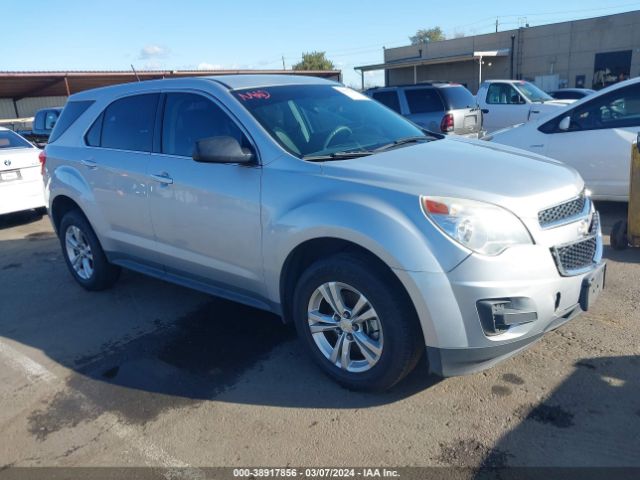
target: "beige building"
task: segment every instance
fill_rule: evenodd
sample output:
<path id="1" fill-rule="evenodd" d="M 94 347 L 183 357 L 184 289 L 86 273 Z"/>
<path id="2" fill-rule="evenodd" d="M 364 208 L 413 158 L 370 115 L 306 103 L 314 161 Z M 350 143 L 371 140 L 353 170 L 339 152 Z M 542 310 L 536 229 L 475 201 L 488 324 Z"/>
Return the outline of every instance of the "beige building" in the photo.
<path id="1" fill-rule="evenodd" d="M 385 85 L 412 84 L 432 80 L 462 82 L 474 93 L 478 90 L 480 75 L 482 79 L 512 78 L 529 80 L 548 90 L 560 87 L 571 87 L 600 88 L 621 79 L 640 75 L 640 10 L 620 14 L 533 27 L 527 27 L 494 33 L 388 49 L 384 49 L 384 63 L 355 67 L 362 72 L 374 70 L 385 70 Z"/>

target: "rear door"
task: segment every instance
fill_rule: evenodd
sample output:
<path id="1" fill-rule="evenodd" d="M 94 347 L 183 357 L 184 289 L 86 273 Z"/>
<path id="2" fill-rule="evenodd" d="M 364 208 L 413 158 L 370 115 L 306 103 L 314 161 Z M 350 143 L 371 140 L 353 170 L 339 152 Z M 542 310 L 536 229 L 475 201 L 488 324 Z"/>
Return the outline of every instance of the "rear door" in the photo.
<path id="1" fill-rule="evenodd" d="M 155 243 L 148 207 L 148 182 L 147 169 L 152 147 L 156 111 L 160 93 L 145 93 L 120 98 L 111 103 L 94 122 L 85 137 L 85 141 L 88 147 L 83 149 L 83 157 L 79 162 L 78 168 L 92 187 L 96 202 L 103 217 L 104 230 L 101 235 L 108 237 L 116 246 L 116 251 L 136 260 L 152 261 L 154 257 Z"/>
<path id="2" fill-rule="evenodd" d="M 418 125 L 428 130 L 435 132 L 440 132 L 440 126 L 446 110 L 444 101 L 437 89 L 433 87 L 421 86 L 423 87 L 408 87 L 403 90 L 409 110 L 408 118 Z"/>
<path id="3" fill-rule="evenodd" d="M 236 138 L 244 147 L 252 147 L 246 134 L 223 108 L 210 97 L 194 92 L 166 92 L 163 106 L 161 140 L 157 145 L 149 166 L 150 180 L 150 211 L 162 261 L 168 273 L 188 277 L 197 282 L 251 296 L 263 289 L 260 209 L 261 169 L 259 165 L 218 164 L 195 162 L 192 157 L 196 141 L 213 136 L 230 136 Z"/>
<path id="4" fill-rule="evenodd" d="M 499 82 L 491 82 L 488 87 L 485 99 L 485 108 L 483 111 L 483 125 L 485 130 L 490 133 L 499 129 L 518 124 L 528 122 L 530 106 L 511 84 Z"/>
<path id="5" fill-rule="evenodd" d="M 560 115 L 540 128 L 548 131 L 545 152 L 547 156 L 563 161 L 577 169 L 595 196 L 613 200 L 623 200 L 628 198 L 631 146 L 640 131 L 640 82 L 595 98 L 567 111 L 565 115 Z M 569 129 L 565 131 L 558 129 L 559 121 L 568 115 L 571 117 Z"/>

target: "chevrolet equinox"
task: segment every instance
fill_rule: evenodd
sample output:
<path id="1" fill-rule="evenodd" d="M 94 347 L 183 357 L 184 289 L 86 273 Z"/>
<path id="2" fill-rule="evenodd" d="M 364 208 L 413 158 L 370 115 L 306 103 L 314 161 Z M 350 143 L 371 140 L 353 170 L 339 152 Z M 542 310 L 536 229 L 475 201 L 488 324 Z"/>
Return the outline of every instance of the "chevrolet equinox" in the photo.
<path id="1" fill-rule="evenodd" d="M 578 172 L 556 161 L 507 147 L 425 131 L 372 99 L 332 81 L 302 76 L 245 75 L 147 81 L 86 91 L 71 96 L 41 157 L 49 213 L 72 277 L 88 291 L 112 287 L 122 267 L 278 314 L 295 325 L 303 344 L 320 368 L 344 386 L 354 389 L 382 390 L 392 387 L 412 370 L 424 354 L 432 372 L 444 377 L 483 370 L 519 351 L 590 306 L 604 286 L 600 221 Z"/>

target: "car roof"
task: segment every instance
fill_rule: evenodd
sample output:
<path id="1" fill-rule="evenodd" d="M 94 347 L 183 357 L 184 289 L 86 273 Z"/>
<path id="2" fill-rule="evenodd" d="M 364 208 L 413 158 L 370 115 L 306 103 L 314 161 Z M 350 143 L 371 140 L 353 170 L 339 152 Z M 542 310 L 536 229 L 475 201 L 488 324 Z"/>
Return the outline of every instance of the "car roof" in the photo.
<path id="1" fill-rule="evenodd" d="M 286 75 L 251 74 L 247 75 L 225 75 L 190 77 L 171 78 L 125 83 L 82 91 L 70 96 L 70 101 L 87 100 L 93 100 L 97 96 L 107 93 L 113 94 L 126 93 L 134 93 L 150 89 L 160 89 L 164 87 L 169 87 L 203 84 L 214 82 L 224 88 L 231 90 L 251 88 L 263 88 L 276 86 L 297 85 L 343 85 L 337 82 L 317 77 L 302 75 Z"/>

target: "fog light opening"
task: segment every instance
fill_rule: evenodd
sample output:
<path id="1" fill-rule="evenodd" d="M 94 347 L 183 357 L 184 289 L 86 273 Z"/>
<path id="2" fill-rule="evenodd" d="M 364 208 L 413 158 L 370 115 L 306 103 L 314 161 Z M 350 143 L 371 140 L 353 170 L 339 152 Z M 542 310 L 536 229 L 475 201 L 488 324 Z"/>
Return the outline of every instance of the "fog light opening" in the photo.
<path id="1" fill-rule="evenodd" d="M 488 336 L 492 336 L 504 333 L 512 327 L 532 322 L 538 319 L 535 306 L 531 300 L 527 298 L 514 298 L 512 299 L 491 299 L 481 300 L 477 302 L 477 308 L 484 333 Z"/>

